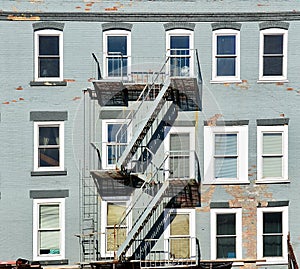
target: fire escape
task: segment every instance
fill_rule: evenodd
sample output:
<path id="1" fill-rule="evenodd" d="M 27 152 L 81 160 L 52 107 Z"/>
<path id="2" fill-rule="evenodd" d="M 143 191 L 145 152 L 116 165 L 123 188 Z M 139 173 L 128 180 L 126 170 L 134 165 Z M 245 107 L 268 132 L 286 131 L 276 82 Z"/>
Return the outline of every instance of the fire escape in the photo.
<path id="1" fill-rule="evenodd" d="M 190 64 L 190 56 L 195 60 L 195 66 L 184 65 L 174 66 L 174 57 L 168 56 L 158 71 L 133 71 L 124 79 L 102 79 L 100 74 L 98 80 L 93 82 L 94 89 L 85 93 L 94 105 L 107 106 L 125 106 L 128 112 L 115 136 L 116 144 L 114 148 L 117 158 L 114 169 L 103 169 L 99 163 L 88 152 L 94 152 L 101 160 L 101 143 L 96 141 L 93 129 L 87 132 L 85 140 L 86 148 L 86 158 L 81 187 L 82 214 L 82 233 L 81 237 L 82 253 L 82 262 L 97 261 L 98 267 L 104 267 L 108 264 L 123 264 L 130 262 L 137 264 L 141 268 L 166 267 L 192 267 L 198 264 L 198 243 L 196 238 L 178 238 L 177 242 L 189 240 L 189 244 L 195 253 L 191 254 L 189 258 L 171 256 L 172 245 L 169 238 L 162 243 L 158 240 L 162 234 L 166 218 L 171 217 L 164 214 L 165 208 L 176 207 L 176 203 L 185 203 L 192 207 L 199 204 L 198 179 L 196 174 L 198 169 L 196 152 L 180 153 L 193 158 L 195 175 L 191 176 L 187 171 L 174 172 L 177 168 L 171 162 L 177 158 L 172 152 L 166 153 L 158 163 L 156 152 L 161 143 L 160 136 L 165 127 L 171 127 L 177 118 L 179 111 L 201 111 L 201 103 L 202 81 L 197 51 L 189 51 L 189 55 L 184 54 L 181 60 L 186 58 Z M 99 220 L 99 201 L 103 196 L 123 195 L 131 198 L 126 210 L 118 224 L 114 228 L 114 251 L 110 257 L 101 254 L 99 247 L 101 239 Z M 92 105 L 86 108 L 86 126 L 90 120 L 98 120 Z M 124 146 L 121 142 L 129 129 L 133 131 L 129 142 Z M 127 222 L 130 217 L 133 221 L 124 237 L 124 228 Z M 91 175 L 85 174 L 87 166 Z M 168 170 L 164 167 L 169 162 Z"/>

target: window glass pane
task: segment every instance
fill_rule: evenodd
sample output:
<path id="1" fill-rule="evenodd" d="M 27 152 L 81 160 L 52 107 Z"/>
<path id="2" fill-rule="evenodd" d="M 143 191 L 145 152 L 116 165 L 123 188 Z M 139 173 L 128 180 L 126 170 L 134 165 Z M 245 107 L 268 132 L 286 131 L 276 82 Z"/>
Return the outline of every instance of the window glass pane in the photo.
<path id="1" fill-rule="evenodd" d="M 113 53 L 111 54 L 117 53 L 118 54 L 127 55 L 127 36 L 109 36 L 107 37 L 108 47 L 108 54 Z"/>
<path id="2" fill-rule="evenodd" d="M 48 58 L 50 57 L 42 57 L 44 58 L 39 58 L 39 77 L 59 77 L 60 68 L 59 59 L 58 57 Z"/>
<path id="3" fill-rule="evenodd" d="M 108 226 L 112 226 L 119 223 L 124 216 L 125 218 L 126 212 L 126 206 L 125 204 L 107 203 L 107 224 Z"/>
<path id="4" fill-rule="evenodd" d="M 215 178 L 237 178 L 237 159 L 236 157 L 228 158 L 223 158 L 217 157 L 219 158 L 215 158 Z"/>
<path id="5" fill-rule="evenodd" d="M 283 54 L 283 35 L 264 35 L 264 54 Z"/>
<path id="6" fill-rule="evenodd" d="M 266 76 L 275 76 L 282 75 L 283 63 L 283 57 L 282 56 L 278 56 L 268 57 L 265 56 L 263 60 L 263 75 Z"/>
<path id="7" fill-rule="evenodd" d="M 282 213 L 280 212 L 265 212 L 263 215 L 263 233 L 282 233 Z"/>
<path id="8" fill-rule="evenodd" d="M 126 228 L 120 228 L 117 230 L 116 230 L 112 227 L 106 229 L 107 236 L 106 237 L 107 242 L 106 247 L 107 245 L 107 251 L 116 251 L 121 244 L 123 243 L 126 238 L 127 232 Z"/>
<path id="9" fill-rule="evenodd" d="M 217 258 L 236 258 L 236 238 L 234 237 L 221 237 L 217 238 Z"/>
<path id="10" fill-rule="evenodd" d="M 215 134 L 215 155 L 237 155 L 237 134 Z"/>
<path id="11" fill-rule="evenodd" d="M 170 238 L 170 258 L 177 259 L 185 259 L 190 258 L 190 238 Z"/>
<path id="12" fill-rule="evenodd" d="M 108 124 L 107 126 L 108 142 L 113 142 L 126 143 L 127 141 L 127 125 L 117 124 Z"/>
<path id="13" fill-rule="evenodd" d="M 60 254 L 60 232 L 58 231 L 40 231 L 39 236 L 40 234 L 40 254 Z"/>
<path id="14" fill-rule="evenodd" d="M 282 153 L 282 133 L 264 133 L 263 136 L 263 154 L 274 154 L 281 155 Z"/>
<path id="15" fill-rule="evenodd" d="M 119 158 L 122 154 L 124 151 L 126 147 L 126 145 L 108 145 L 107 148 L 107 156 L 108 164 L 116 164 Z"/>
<path id="16" fill-rule="evenodd" d="M 171 236 L 182 235 L 188 235 L 190 234 L 189 227 L 190 226 L 189 221 L 189 214 L 171 214 L 170 219 L 171 219 L 170 228 L 170 234 Z"/>
<path id="17" fill-rule="evenodd" d="M 43 146 L 44 145 L 59 145 L 59 127 L 39 127 L 39 145 Z"/>
<path id="18" fill-rule="evenodd" d="M 190 47 L 189 40 L 189 36 L 171 36 L 170 39 L 170 48 L 173 49 L 189 49 Z M 185 50 L 184 50 L 182 51 L 187 51 Z"/>
<path id="19" fill-rule="evenodd" d="M 282 177 L 282 157 L 263 157 L 263 177 Z"/>
<path id="20" fill-rule="evenodd" d="M 178 133 L 176 134 L 170 134 L 170 151 L 189 151 L 190 149 L 190 140 L 189 133 Z"/>
<path id="21" fill-rule="evenodd" d="M 39 156 L 39 167 L 44 167 L 59 166 L 59 149 L 57 148 L 39 148 L 39 152 L 38 150 Z"/>
<path id="22" fill-rule="evenodd" d="M 233 34 L 232 36 L 227 35 L 225 36 L 217 36 L 217 55 L 235 55 L 236 53 L 236 38 Z"/>
<path id="23" fill-rule="evenodd" d="M 217 214 L 217 235 L 235 235 L 236 233 L 236 214 Z"/>
<path id="24" fill-rule="evenodd" d="M 128 60 L 127 58 L 115 57 L 109 57 L 107 58 L 108 62 L 108 75 L 111 77 L 117 77 L 126 76 L 127 74 L 127 66 Z"/>
<path id="25" fill-rule="evenodd" d="M 189 177 L 189 175 L 190 169 L 189 171 L 190 164 L 190 160 L 189 156 L 170 156 L 170 169 L 172 173 L 171 173 L 170 177 L 173 178 L 185 178 Z"/>
<path id="26" fill-rule="evenodd" d="M 58 228 L 59 226 L 59 205 L 40 205 L 39 210 L 39 227 L 40 229 L 51 228 Z"/>
<path id="27" fill-rule="evenodd" d="M 280 235 L 271 235 L 269 236 L 263 236 L 263 256 L 266 257 L 282 256 L 282 236 Z"/>
<path id="28" fill-rule="evenodd" d="M 59 36 L 39 36 L 39 55 L 59 55 Z"/>
<path id="29" fill-rule="evenodd" d="M 217 76 L 235 76 L 236 62 L 235 58 L 217 58 Z"/>

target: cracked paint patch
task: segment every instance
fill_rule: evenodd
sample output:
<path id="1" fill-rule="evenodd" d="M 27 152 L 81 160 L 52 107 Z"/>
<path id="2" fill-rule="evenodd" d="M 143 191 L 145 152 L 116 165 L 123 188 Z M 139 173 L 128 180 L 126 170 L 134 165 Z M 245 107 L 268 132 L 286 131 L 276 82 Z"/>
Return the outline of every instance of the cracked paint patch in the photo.
<path id="1" fill-rule="evenodd" d="M 7 18 L 8 20 L 17 21 L 39 21 L 40 19 L 40 17 L 38 16 L 31 16 L 27 17 L 24 15 L 18 16 L 8 15 Z"/>
<path id="2" fill-rule="evenodd" d="M 223 116 L 222 114 L 215 114 L 215 115 L 208 119 L 207 121 L 207 125 L 210 126 L 215 126 L 217 121 L 217 120 Z"/>

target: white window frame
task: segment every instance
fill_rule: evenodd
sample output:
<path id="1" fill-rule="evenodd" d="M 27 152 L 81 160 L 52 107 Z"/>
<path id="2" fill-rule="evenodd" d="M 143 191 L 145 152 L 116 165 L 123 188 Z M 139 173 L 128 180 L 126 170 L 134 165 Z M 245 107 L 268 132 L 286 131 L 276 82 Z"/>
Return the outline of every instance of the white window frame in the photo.
<path id="1" fill-rule="evenodd" d="M 114 257 L 114 252 L 112 251 L 107 251 L 106 229 L 107 227 L 107 207 L 108 203 L 124 203 L 128 210 L 128 208 L 130 201 L 130 197 L 106 197 L 106 200 L 101 200 L 101 241 L 100 245 L 101 255 L 103 257 Z M 130 212 L 127 216 L 126 218 L 127 226 L 127 235 L 132 225 L 132 213 Z M 127 214 L 127 210 L 126 213 Z"/>
<path id="2" fill-rule="evenodd" d="M 248 174 L 248 125 L 242 125 L 238 126 L 204 126 L 204 179 L 203 184 L 236 184 L 249 183 Z M 214 148 L 215 142 L 214 138 L 216 134 L 237 134 L 237 178 L 215 178 L 214 171 L 214 154 L 215 150 Z"/>
<path id="3" fill-rule="evenodd" d="M 170 43 L 171 36 L 188 36 L 189 38 L 190 61 L 189 72 L 189 76 L 193 76 L 195 75 L 194 66 L 195 57 L 194 56 L 195 52 L 194 51 L 194 31 L 190 30 L 182 29 L 175 29 L 167 31 L 166 32 L 166 49 L 167 55 L 165 56 L 170 57 L 171 55 L 170 51 L 171 41 Z M 170 58 L 167 65 L 167 74 L 171 75 L 170 74 Z"/>
<path id="4" fill-rule="evenodd" d="M 104 78 L 117 79 L 124 79 L 128 78 L 131 73 L 131 31 L 125 30 L 109 30 L 103 32 L 103 74 Z M 108 74 L 108 67 L 107 63 L 108 51 L 108 37 L 110 36 L 126 36 L 127 38 L 127 56 L 126 54 L 127 60 L 127 75 L 126 77 L 120 76 L 122 77 L 109 77 Z"/>
<path id="5" fill-rule="evenodd" d="M 191 239 L 190 243 L 191 243 L 190 249 L 190 253 L 191 259 L 196 259 L 197 255 L 196 241 L 196 224 L 195 209 L 189 209 L 186 208 L 182 209 L 165 209 L 164 212 L 164 219 L 167 220 L 164 225 L 164 245 L 165 259 L 168 260 L 170 259 L 169 254 L 168 252 L 169 248 L 168 242 L 171 237 L 170 228 L 171 228 L 169 215 L 172 214 L 188 214 L 189 216 L 189 229 L 190 233 L 189 235 Z"/>
<path id="6" fill-rule="evenodd" d="M 215 83 L 234 82 L 241 82 L 240 77 L 240 32 L 239 30 L 229 29 L 219 29 L 221 30 L 217 30 L 213 31 L 212 52 L 212 78 L 211 83 Z M 233 76 L 218 76 L 217 73 L 217 61 L 218 57 L 217 52 L 217 40 L 218 36 L 235 36 L 236 45 L 235 64 L 235 75 Z"/>
<path id="7" fill-rule="evenodd" d="M 34 171 L 64 171 L 64 122 L 62 121 L 45 121 L 41 122 L 34 122 Z M 39 167 L 38 162 L 39 164 L 39 127 L 59 127 L 59 166 L 47 167 Z"/>
<path id="8" fill-rule="evenodd" d="M 179 127 L 166 127 L 165 129 L 165 133 L 164 146 L 165 154 L 169 154 L 170 150 L 170 135 L 173 134 L 179 133 L 181 134 L 188 133 L 190 138 L 190 165 L 189 170 L 190 177 L 188 178 L 195 178 L 196 174 L 195 167 L 196 163 L 195 156 L 195 127 L 181 127 L 177 126 Z M 165 179 L 171 178 L 169 158 L 165 163 L 165 171 L 166 169 L 165 175 Z"/>
<path id="9" fill-rule="evenodd" d="M 276 264 L 287 264 L 288 262 L 288 248 L 287 244 L 288 232 L 289 228 L 288 227 L 289 223 L 288 216 L 288 206 L 285 206 L 281 207 L 273 207 L 257 208 L 257 259 L 260 260 L 267 260 L 264 262 L 257 262 L 257 265 Z M 281 257 L 263 257 L 263 213 L 265 213 L 266 212 L 281 212 L 282 214 L 282 249 L 283 253 L 282 251 L 283 256 Z"/>
<path id="10" fill-rule="evenodd" d="M 216 261 L 217 257 L 217 241 L 216 243 L 217 235 L 217 215 L 220 214 L 236 214 L 236 258 L 227 258 L 230 260 L 241 260 L 242 258 L 242 208 L 220 208 L 216 209 L 212 209 L 210 210 L 211 232 L 211 259 Z"/>
<path id="11" fill-rule="evenodd" d="M 281 125 L 279 126 L 257 126 L 257 179 L 256 183 L 269 183 L 284 182 L 288 182 L 288 129 L 288 125 Z M 281 133 L 282 135 L 282 173 L 282 177 L 263 178 L 263 134 L 266 133 Z"/>
<path id="12" fill-rule="evenodd" d="M 64 259 L 65 257 L 65 198 L 51 198 L 47 199 L 34 199 L 33 202 L 33 260 L 57 260 Z M 51 254 L 39 255 L 39 231 L 39 206 L 42 205 L 48 205 L 50 204 L 55 204 L 59 205 L 59 210 L 60 232 L 60 254 Z"/>
<path id="13" fill-rule="evenodd" d="M 35 65 L 35 81 L 63 81 L 63 31 L 56 30 L 52 29 L 47 29 L 43 30 L 39 30 L 34 32 L 35 48 L 35 55 L 34 59 Z M 59 38 L 59 76 L 57 77 L 39 77 L 39 37 L 42 36 L 58 36 Z"/>
<path id="14" fill-rule="evenodd" d="M 259 63 L 259 78 L 258 82 L 274 82 L 279 81 L 284 82 L 288 82 L 287 77 L 287 64 L 288 36 L 288 30 L 276 28 L 268 28 L 270 29 L 265 29 L 260 31 L 260 42 Z M 264 36 L 266 35 L 283 35 L 283 58 L 282 75 L 280 76 L 264 76 L 263 73 L 263 66 L 264 46 Z"/>
<path id="15" fill-rule="evenodd" d="M 108 164 L 108 151 L 107 153 L 108 137 L 107 126 L 110 124 L 128 124 L 127 131 L 127 146 L 132 136 L 131 131 L 131 125 L 129 124 L 129 120 L 121 119 L 109 119 L 107 120 L 102 120 L 102 165 L 103 169 L 112 169 L 116 168 L 116 164 Z"/>

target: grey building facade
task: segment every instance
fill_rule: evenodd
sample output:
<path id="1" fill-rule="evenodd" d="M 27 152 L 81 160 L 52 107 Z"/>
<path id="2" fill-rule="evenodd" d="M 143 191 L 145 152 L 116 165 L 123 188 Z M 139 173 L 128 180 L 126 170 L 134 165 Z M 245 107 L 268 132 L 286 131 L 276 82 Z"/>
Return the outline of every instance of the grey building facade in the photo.
<path id="1" fill-rule="evenodd" d="M 298 49 L 300 22 L 299 1 L 118 1 L 14 1 L 2 0 L 0 7 L 0 78 L 1 84 L 0 127 L 2 140 L 0 186 L 1 241 L 0 246 L 0 261 L 14 260 L 21 257 L 40 262 L 44 265 L 59 266 L 92 264 L 97 267 L 130 266 L 139 268 L 227 266 L 251 268 L 287 268 L 292 265 L 293 254 L 299 254 L 298 181 L 297 153 L 300 149 L 298 141 L 299 54 Z"/>

